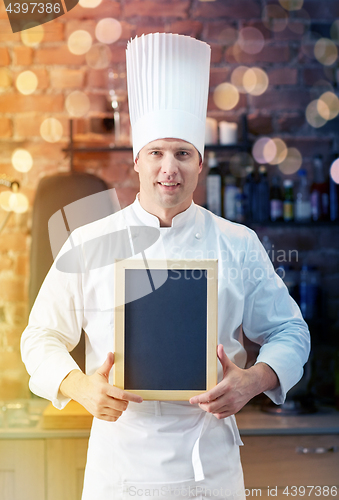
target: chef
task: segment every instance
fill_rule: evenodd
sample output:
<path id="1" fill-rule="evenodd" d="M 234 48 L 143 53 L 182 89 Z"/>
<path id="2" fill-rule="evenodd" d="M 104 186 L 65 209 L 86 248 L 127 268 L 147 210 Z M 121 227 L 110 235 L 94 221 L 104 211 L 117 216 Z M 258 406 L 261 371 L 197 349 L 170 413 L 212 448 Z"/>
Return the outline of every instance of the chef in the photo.
<path id="1" fill-rule="evenodd" d="M 187 36 L 157 33 L 135 38 L 127 46 L 128 94 L 133 137 L 134 170 L 139 174 L 140 190 L 134 203 L 112 215 L 76 230 L 61 252 L 65 253 L 90 241 L 132 226 L 146 226 L 158 228 L 160 238 L 145 251 L 145 258 L 218 259 L 218 347 L 219 371 L 218 384 L 212 389 L 186 402 L 142 401 L 141 397 L 112 386 L 114 298 L 114 265 L 107 262 L 99 267 L 89 266 L 85 272 L 63 272 L 58 269 L 57 258 L 46 278 L 31 312 L 28 326 L 22 335 L 22 356 L 30 376 L 30 387 L 33 392 L 51 401 L 60 410 L 73 398 L 94 414 L 88 452 L 82 500 L 102 500 L 146 498 L 246 499 L 239 453 L 241 442 L 234 415 L 254 396 L 264 391 L 278 405 L 284 401 L 286 393 L 301 377 L 309 352 L 309 333 L 299 309 L 273 268 L 255 233 L 246 227 L 220 218 L 195 204 L 192 199 L 202 167 L 209 77 L 210 46 Z M 78 342 L 82 328 L 86 334 L 86 374 L 82 373 L 69 353 Z M 245 369 L 246 353 L 243 344 L 243 334 L 261 346 L 259 355 L 253 367 Z M 168 303 L 168 316 L 177 314 Z"/>

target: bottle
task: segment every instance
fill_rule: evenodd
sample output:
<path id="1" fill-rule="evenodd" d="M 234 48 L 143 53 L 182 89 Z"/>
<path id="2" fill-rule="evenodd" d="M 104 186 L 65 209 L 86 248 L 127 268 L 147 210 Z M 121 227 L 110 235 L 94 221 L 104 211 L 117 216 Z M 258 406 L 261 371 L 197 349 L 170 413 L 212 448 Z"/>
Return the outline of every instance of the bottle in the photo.
<path id="1" fill-rule="evenodd" d="M 323 159 L 322 155 L 316 155 L 313 159 L 313 182 L 311 190 L 311 206 L 312 220 L 316 221 L 321 220 L 327 220 L 329 216 L 329 206 L 328 185 L 326 181 L 325 176 L 323 169 Z"/>
<path id="2" fill-rule="evenodd" d="M 238 188 L 236 186 L 236 182 L 233 176 L 227 175 L 229 176 L 225 176 L 224 202 L 224 217 L 229 220 L 234 221 L 236 218 L 236 197 L 239 192 Z"/>
<path id="3" fill-rule="evenodd" d="M 305 169 L 298 170 L 299 182 L 297 189 L 295 197 L 294 212 L 294 217 L 296 221 L 301 222 L 306 222 L 311 220 L 311 207 L 310 192 L 307 177 L 307 173 Z"/>
<path id="4" fill-rule="evenodd" d="M 257 201 L 257 211 L 256 220 L 259 222 L 265 222 L 269 220 L 270 204 L 270 192 L 268 180 L 267 175 L 267 170 L 265 166 L 259 166 L 259 179 L 256 187 Z"/>
<path id="5" fill-rule="evenodd" d="M 281 188 L 280 183 L 280 176 L 273 176 L 270 191 L 270 217 L 271 221 L 278 221 L 283 220 L 283 200 Z"/>
<path id="6" fill-rule="evenodd" d="M 235 218 L 234 220 L 239 223 L 244 223 L 245 221 L 245 196 L 241 191 L 239 188 L 238 191 L 235 197 Z"/>
<path id="7" fill-rule="evenodd" d="M 305 320 L 311 320 L 317 318 L 319 311 L 319 284 L 319 272 L 316 267 L 307 265 L 303 265 L 300 272 L 299 295 L 299 304 L 301 312 Z"/>
<path id="8" fill-rule="evenodd" d="M 214 213 L 215 215 L 222 216 L 222 178 L 220 172 L 219 164 L 214 152 L 210 152 L 208 155 L 208 163 L 209 171 L 206 180 L 206 203 L 207 209 Z"/>
<path id="9" fill-rule="evenodd" d="M 254 170 L 252 166 L 248 166 L 245 168 L 246 174 L 245 180 L 243 184 L 243 204 L 244 216 L 245 220 L 250 221 L 252 220 L 252 202 L 254 186 L 255 182 L 254 175 Z"/>
<path id="10" fill-rule="evenodd" d="M 289 221 L 293 220 L 294 216 L 293 206 L 294 204 L 293 189 L 293 181 L 289 179 L 285 179 L 283 183 L 284 189 L 283 213 L 283 217 L 284 221 Z"/>

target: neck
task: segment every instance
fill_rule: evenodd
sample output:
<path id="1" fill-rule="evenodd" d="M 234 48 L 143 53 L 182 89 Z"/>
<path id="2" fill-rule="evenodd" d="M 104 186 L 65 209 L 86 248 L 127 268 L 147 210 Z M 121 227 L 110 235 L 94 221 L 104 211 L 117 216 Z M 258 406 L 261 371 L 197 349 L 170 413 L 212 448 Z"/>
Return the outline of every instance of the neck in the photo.
<path id="1" fill-rule="evenodd" d="M 192 199 L 186 201 L 179 206 L 171 207 L 165 208 L 167 207 L 162 207 L 150 205 L 147 201 L 142 195 L 142 193 L 138 193 L 138 199 L 142 208 L 159 219 L 160 227 L 171 227 L 173 218 L 180 213 L 181 213 L 188 209 L 192 202 Z"/>

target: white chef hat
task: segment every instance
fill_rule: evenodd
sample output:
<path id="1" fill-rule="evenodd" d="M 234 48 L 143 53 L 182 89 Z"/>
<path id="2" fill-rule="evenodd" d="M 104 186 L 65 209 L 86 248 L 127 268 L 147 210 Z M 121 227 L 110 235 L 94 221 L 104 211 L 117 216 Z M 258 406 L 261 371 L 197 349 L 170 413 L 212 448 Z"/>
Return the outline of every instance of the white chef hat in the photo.
<path id="1" fill-rule="evenodd" d="M 174 138 L 184 140 L 194 145 L 203 158 L 205 138 L 205 129 L 208 94 L 210 58 L 211 47 L 206 43 L 187 36 L 167 33 L 155 33 L 137 37 L 128 43 L 126 54 L 127 60 L 127 74 L 128 96 L 133 142 L 133 151 L 134 159 L 145 145 L 152 141 L 163 138 Z"/>

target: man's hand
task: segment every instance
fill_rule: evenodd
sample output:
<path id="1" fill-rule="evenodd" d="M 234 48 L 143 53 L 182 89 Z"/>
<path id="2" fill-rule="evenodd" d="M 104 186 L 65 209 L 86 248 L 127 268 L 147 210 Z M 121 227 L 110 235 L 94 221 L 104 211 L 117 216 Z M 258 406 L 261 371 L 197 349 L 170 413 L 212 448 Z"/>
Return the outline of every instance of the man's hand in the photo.
<path id="1" fill-rule="evenodd" d="M 108 382 L 109 373 L 114 363 L 114 357 L 113 353 L 109 353 L 105 362 L 93 375 L 88 376 L 78 370 L 74 370 L 69 373 L 62 382 L 60 386 L 60 392 L 66 397 L 68 397 L 78 402 L 90 412 L 96 418 L 112 422 L 116 421 L 127 408 L 129 401 L 140 403 L 142 399 L 140 396 L 127 392 L 111 385 Z"/>
<path id="2" fill-rule="evenodd" d="M 265 363 L 259 363 L 248 369 L 241 369 L 231 362 L 225 353 L 222 344 L 218 344 L 217 354 L 223 368 L 223 380 L 211 390 L 190 399 L 190 404 L 199 404 L 200 407 L 207 412 L 213 413 L 216 418 L 221 419 L 236 413 L 251 399 L 256 395 L 269 389 L 274 389 L 279 383 L 278 378 L 274 371 Z"/>

